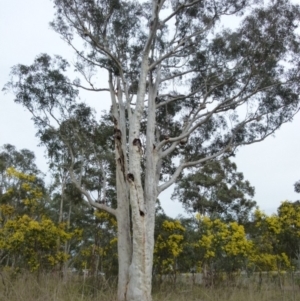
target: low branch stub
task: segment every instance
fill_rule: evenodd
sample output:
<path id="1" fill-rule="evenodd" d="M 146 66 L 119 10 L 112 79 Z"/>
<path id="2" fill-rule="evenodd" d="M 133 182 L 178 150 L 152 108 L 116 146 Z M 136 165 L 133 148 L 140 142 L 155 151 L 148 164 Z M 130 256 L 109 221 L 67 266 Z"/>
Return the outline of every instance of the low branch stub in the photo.
<path id="1" fill-rule="evenodd" d="M 187 144 L 188 140 L 188 137 L 186 137 L 180 140 L 180 145 L 183 146 L 186 144 Z"/>

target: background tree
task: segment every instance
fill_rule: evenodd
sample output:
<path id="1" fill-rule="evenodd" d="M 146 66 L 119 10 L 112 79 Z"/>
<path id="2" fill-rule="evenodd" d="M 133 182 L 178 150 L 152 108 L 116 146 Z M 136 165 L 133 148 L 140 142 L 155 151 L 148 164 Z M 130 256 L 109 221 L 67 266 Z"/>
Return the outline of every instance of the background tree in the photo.
<path id="1" fill-rule="evenodd" d="M 12 167 L 23 173 L 32 174 L 36 175 L 41 173 L 38 169 L 35 163 L 35 156 L 33 152 L 27 149 L 23 149 L 19 151 L 17 151 L 15 146 L 8 144 L 6 144 L 1 147 L 0 160 L 1 174 L 5 172 L 7 168 Z M 4 180 L 2 175 L 2 181 Z"/>
<path id="2" fill-rule="evenodd" d="M 115 284 L 116 277 L 118 274 L 118 265 L 117 242 L 117 223 L 115 218 L 106 212 L 99 210 L 95 210 L 92 218 L 87 224 L 84 218 L 84 213 L 82 216 L 83 221 L 86 225 L 82 227 L 83 231 L 81 243 L 77 245 L 76 255 L 74 259 L 74 266 L 79 270 L 86 269 L 89 273 L 89 280 L 91 285 L 91 289 L 95 291 L 103 286 L 103 284 L 111 283 Z"/>
<path id="3" fill-rule="evenodd" d="M 57 15 L 51 25 L 78 54 L 77 70 L 85 77 L 89 86 L 82 85 L 80 81 L 70 82 L 63 74 L 69 64 L 57 56 L 54 60 L 45 55 L 39 56 L 31 66 L 20 65 L 13 68 L 11 82 L 5 87 L 14 91 L 17 102 L 25 106 L 32 114 L 40 135 L 49 130 L 58 137 L 68 155 L 68 169 L 72 180 L 91 205 L 115 215 L 118 224 L 119 300 L 151 300 L 151 282 L 154 242 L 155 206 L 158 195 L 173 184 L 184 170 L 196 167 L 211 159 L 225 157 L 234 152 L 237 147 L 261 141 L 272 134 L 284 123 L 290 121 L 299 110 L 299 45 L 296 31 L 299 18 L 299 7 L 285 0 L 277 0 L 265 5 L 259 1 L 244 0 L 216 1 L 197 1 L 189 2 L 156 0 L 143 2 L 119 1 L 54 0 Z M 95 125 L 91 110 L 85 104 L 74 104 L 78 93 L 73 85 L 97 92 L 110 92 L 114 127 L 116 178 L 116 206 L 96 203 L 92 189 L 82 181 L 85 166 L 92 158 L 89 151 L 85 152 L 85 147 L 92 149 L 91 134 Z M 221 29 L 219 25 L 223 15 L 241 16 L 246 13 L 236 30 Z M 108 86 L 97 86 L 93 76 L 101 69 L 106 69 L 108 76 Z M 174 166 L 164 175 L 164 167 L 171 162 Z M 108 165 L 103 163 L 102 176 L 109 172 Z M 164 106 L 164 125 L 159 124 L 162 111 Z M 98 184 L 102 193 L 106 184 L 105 180 Z M 80 47 L 76 35 L 82 39 L 85 47 Z M 81 125 L 78 131 L 77 124 Z"/>
<path id="4" fill-rule="evenodd" d="M 91 243 L 95 238 L 94 245 L 96 245 L 97 227 L 95 227 L 95 217 L 93 209 L 85 201 L 81 189 L 82 185 L 90 194 L 89 196 L 93 203 L 97 202 L 98 206 L 105 206 L 109 204 L 113 207 L 115 206 L 115 193 L 113 187 L 115 182 L 114 173 L 114 162 L 112 153 L 113 145 L 111 138 L 113 134 L 113 128 L 112 123 L 107 120 L 107 116 L 103 117 L 98 125 L 94 119 L 93 111 L 82 103 L 78 105 L 71 101 L 70 103 L 66 102 L 60 109 L 65 115 L 69 114 L 68 118 L 62 122 L 56 120 L 58 127 L 50 126 L 46 128 L 40 128 L 39 133 L 42 143 L 47 147 L 49 162 L 49 166 L 54 180 L 51 188 L 53 199 L 57 205 L 52 207 L 53 213 L 55 212 L 58 217 L 58 222 L 65 221 L 70 229 L 78 227 L 84 231 L 85 243 L 81 244 L 82 249 L 91 247 Z M 73 254 L 75 250 L 70 245 L 66 245 L 65 250 Z M 69 264 L 72 264 L 74 258 L 70 257 L 70 262 L 66 263 L 65 272 Z M 43 56 L 46 61 L 51 58 Z M 56 59 L 63 63 L 61 57 Z M 93 274 L 97 275 L 97 267 Z M 82 251 L 77 250 L 76 254 Z M 52 81 L 48 81 L 50 86 Z M 71 89 L 72 93 L 77 94 Z"/>
<path id="5" fill-rule="evenodd" d="M 248 223 L 251 211 L 257 203 L 250 198 L 254 196 L 254 189 L 249 182 L 244 180 L 243 174 L 237 171 L 237 166 L 227 158 L 221 161 L 214 160 L 206 162 L 201 169 L 190 174 L 184 175 L 178 182 L 172 197 L 177 199 L 184 204 L 184 206 L 188 212 L 197 212 L 201 214 L 207 215 L 213 219 L 219 218 L 227 222 L 236 221 L 241 224 Z"/>
<path id="6" fill-rule="evenodd" d="M 285 201 L 279 206 L 278 210 L 278 218 L 280 222 L 281 227 L 281 231 L 279 237 L 280 244 L 283 252 L 287 255 L 292 262 L 296 263 L 299 258 L 300 246 L 300 201 L 292 202 Z"/>
<path id="7" fill-rule="evenodd" d="M 182 273 L 196 273 L 201 272 L 202 268 L 200 254 L 198 245 L 199 237 L 199 220 L 193 216 L 188 218 L 183 217 L 179 218 L 181 223 L 185 229 L 184 236 L 183 251 L 179 256 L 177 261 L 178 265 L 178 270 Z"/>
<path id="8" fill-rule="evenodd" d="M 26 204 L 26 200 L 30 200 L 34 199 L 34 203 L 39 202 L 38 210 L 35 208 L 35 214 L 39 215 L 46 211 L 47 211 L 45 204 L 50 200 L 47 197 L 46 188 L 41 173 L 38 169 L 35 163 L 35 157 L 34 153 L 26 149 L 23 149 L 19 151 L 12 145 L 7 144 L 1 147 L 0 160 L 0 205 L 6 205 L 13 206 L 15 213 L 20 214 L 30 213 L 30 203 Z"/>
<path id="9" fill-rule="evenodd" d="M 295 192 L 300 193 L 300 181 L 297 181 L 294 185 Z"/>

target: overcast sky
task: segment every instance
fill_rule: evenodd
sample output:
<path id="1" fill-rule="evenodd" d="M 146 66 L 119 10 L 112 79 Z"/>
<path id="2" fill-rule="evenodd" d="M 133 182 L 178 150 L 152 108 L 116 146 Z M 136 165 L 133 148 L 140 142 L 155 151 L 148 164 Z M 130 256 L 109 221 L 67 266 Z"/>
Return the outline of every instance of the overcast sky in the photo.
<path id="1" fill-rule="evenodd" d="M 286 124 L 277 132 L 275 137 L 271 137 L 260 143 L 240 148 L 235 159 L 239 171 L 243 172 L 245 177 L 254 186 L 256 191 L 255 198 L 260 208 L 269 214 L 274 213 L 282 201 L 287 200 L 295 201 L 300 198 L 294 191 L 293 184 L 300 179 L 300 113 L 292 123 Z M 52 2 L 48 0 L 0 0 L 1 7 L 0 18 L 0 91 L 9 78 L 10 67 L 19 63 L 30 65 L 39 53 L 58 54 L 72 62 L 74 58 L 73 52 L 48 25 L 53 17 L 54 11 Z M 43 148 L 37 146 L 39 142 L 35 135 L 35 130 L 29 113 L 19 105 L 14 104 L 13 95 L 0 92 L 0 146 L 8 143 L 14 145 L 19 149 L 26 148 L 35 152 L 39 168 L 43 171 L 47 172 L 47 166 Z M 161 202 L 167 214 L 174 217 L 184 212 L 180 204 L 170 200 L 170 189 L 160 196 Z M 91 96 L 84 94 L 80 97 L 99 111 L 110 108 L 108 98 L 95 94 Z"/>

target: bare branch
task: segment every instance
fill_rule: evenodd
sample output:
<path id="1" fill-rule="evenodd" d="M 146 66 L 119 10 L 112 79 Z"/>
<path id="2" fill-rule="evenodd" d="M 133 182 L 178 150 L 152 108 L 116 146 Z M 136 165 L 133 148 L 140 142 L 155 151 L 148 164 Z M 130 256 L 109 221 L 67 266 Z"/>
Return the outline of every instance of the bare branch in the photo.
<path id="1" fill-rule="evenodd" d="M 84 89 L 84 90 L 96 92 L 108 92 L 111 90 L 108 88 L 88 88 L 78 84 L 72 83 L 73 86 Z"/>
<path id="2" fill-rule="evenodd" d="M 91 196 L 78 182 L 75 177 L 73 170 L 71 168 L 70 173 L 70 174 L 72 181 L 75 185 L 80 191 L 87 199 L 90 205 L 94 207 L 105 211 L 115 216 L 116 218 L 117 214 L 117 209 L 114 209 L 104 204 L 101 204 L 94 201 Z"/>

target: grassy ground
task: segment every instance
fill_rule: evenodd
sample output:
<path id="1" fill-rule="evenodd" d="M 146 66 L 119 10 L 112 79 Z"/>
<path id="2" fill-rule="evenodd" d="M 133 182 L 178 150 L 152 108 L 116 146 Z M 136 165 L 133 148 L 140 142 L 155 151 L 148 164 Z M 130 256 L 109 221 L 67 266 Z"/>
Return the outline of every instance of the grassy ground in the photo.
<path id="1" fill-rule="evenodd" d="M 115 283 L 104 280 L 83 279 L 82 277 L 73 277 L 64 283 L 61 278 L 56 275 L 39 275 L 39 277 L 31 274 L 15 275 L 3 275 L 3 272 L 0 276 L 0 301 L 85 301 L 115 301 Z M 153 293 L 153 300 L 156 301 L 300 301 L 300 289 L 298 285 L 287 280 L 279 282 L 273 279 L 272 281 L 265 280 L 260 284 L 256 281 L 250 281 L 246 284 L 240 285 L 230 283 L 224 283 L 220 285 L 211 287 L 196 286 L 179 284 L 164 284 L 159 287 L 155 287 Z"/>

